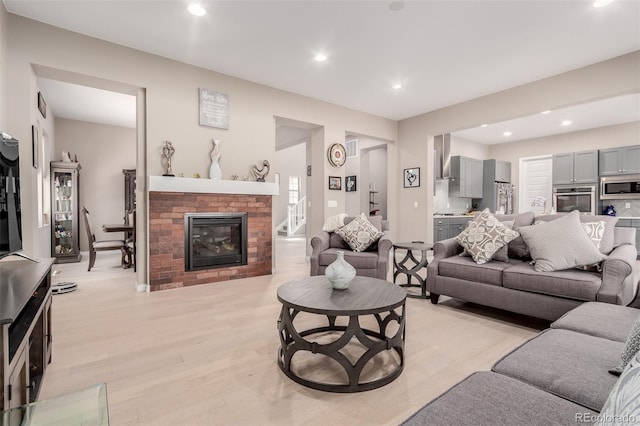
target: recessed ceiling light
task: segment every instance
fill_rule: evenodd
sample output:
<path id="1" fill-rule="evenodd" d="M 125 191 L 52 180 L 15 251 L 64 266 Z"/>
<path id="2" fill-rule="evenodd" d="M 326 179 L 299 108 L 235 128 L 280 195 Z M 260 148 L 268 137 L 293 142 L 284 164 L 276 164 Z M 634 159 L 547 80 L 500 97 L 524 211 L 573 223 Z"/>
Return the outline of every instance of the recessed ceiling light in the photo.
<path id="1" fill-rule="evenodd" d="M 564 126 L 568 126 L 572 124 L 572 121 L 568 120 L 565 120 L 561 122 L 561 125 Z"/>
<path id="2" fill-rule="evenodd" d="M 199 4 L 193 3 L 188 6 L 188 11 L 194 15 L 197 16 L 204 16 L 206 13 L 206 9 L 205 11 L 204 7 Z"/>
<path id="3" fill-rule="evenodd" d="M 403 85 L 399 83 L 396 83 L 392 85 L 392 88 L 396 90 L 402 89 Z"/>
<path id="4" fill-rule="evenodd" d="M 404 1 L 392 1 L 389 6 L 389 9 L 392 11 L 399 11 L 403 9 L 404 5 Z"/>
<path id="5" fill-rule="evenodd" d="M 488 126 L 488 124 L 483 124 L 479 127 L 484 128 Z"/>
<path id="6" fill-rule="evenodd" d="M 508 137 L 512 135 L 512 132 L 508 131 L 505 131 L 503 134 L 503 136 Z"/>
<path id="7" fill-rule="evenodd" d="M 594 8 L 598 8 L 606 6 L 612 3 L 615 0 L 595 0 L 592 5 L 593 5 Z"/>
<path id="8" fill-rule="evenodd" d="M 313 58 L 318 62 L 323 62 L 327 60 L 328 59 L 326 55 L 322 54 L 318 54 Z"/>
<path id="9" fill-rule="evenodd" d="M 551 110 L 544 110 L 546 111 L 542 111 L 541 114 L 547 114 L 551 113 Z"/>

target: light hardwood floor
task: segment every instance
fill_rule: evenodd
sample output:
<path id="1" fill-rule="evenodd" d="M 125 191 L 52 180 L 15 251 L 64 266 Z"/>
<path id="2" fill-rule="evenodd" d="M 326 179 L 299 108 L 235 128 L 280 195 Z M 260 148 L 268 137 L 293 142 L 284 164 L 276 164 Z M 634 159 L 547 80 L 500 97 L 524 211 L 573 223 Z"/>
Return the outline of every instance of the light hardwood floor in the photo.
<path id="1" fill-rule="evenodd" d="M 107 383 L 111 425 L 252 425 L 333 424 L 348 425 L 397 424 L 430 400 L 475 370 L 487 370 L 497 359 L 547 326 L 545 322 L 462 303 L 446 298 L 436 307 L 427 300 L 407 299 L 406 368 L 397 380 L 377 390 L 352 394 L 333 394 L 308 389 L 288 379 L 277 367 L 276 356 L 279 343 L 276 324 L 280 306 L 276 298 L 276 287 L 290 280 L 308 276 L 310 266 L 305 258 L 304 240 L 278 238 L 276 245 L 277 271 L 274 275 L 144 294 L 135 292 L 134 271 L 119 268 L 117 254 L 99 253 L 95 268 L 86 273 L 86 259 L 80 264 L 54 265 L 54 282 L 77 281 L 77 292 L 53 296 L 53 361 L 46 372 L 40 398 L 48 398 L 103 382 Z"/>

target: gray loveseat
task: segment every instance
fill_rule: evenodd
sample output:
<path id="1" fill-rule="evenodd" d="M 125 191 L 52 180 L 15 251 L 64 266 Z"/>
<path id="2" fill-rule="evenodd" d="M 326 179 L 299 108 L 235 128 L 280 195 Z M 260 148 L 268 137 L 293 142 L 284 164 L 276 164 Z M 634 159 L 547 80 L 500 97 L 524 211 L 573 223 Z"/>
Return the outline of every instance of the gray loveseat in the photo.
<path id="1" fill-rule="evenodd" d="M 594 216 L 584 215 L 580 217 L 581 222 L 605 221 L 610 230 L 608 237 L 611 241 L 602 240 L 607 258 L 603 261 L 601 273 L 574 269 L 551 272 L 537 272 L 530 263 L 530 259 L 515 257 L 514 252 L 525 243 L 520 237 L 509 244 L 509 263 L 493 260 L 480 266 L 469 257 L 458 256 L 464 249 L 453 239 L 443 240 L 434 245 L 434 257 L 428 266 L 426 282 L 432 303 L 436 304 L 440 295 L 445 295 L 462 300 L 553 321 L 584 302 L 597 301 L 620 305 L 628 305 L 633 301 L 637 291 L 637 284 L 634 279 L 640 272 L 636 263 L 635 228 L 615 228 L 616 218 L 605 216 Z M 514 228 L 534 224 L 534 214 L 529 212 L 516 215 L 494 215 L 501 221 L 514 221 Z M 536 221 L 556 220 L 561 215 L 535 216 Z"/>
<path id="2" fill-rule="evenodd" d="M 611 420 L 611 407 L 608 403 L 604 414 L 598 417 L 610 393 L 617 402 L 614 407 L 635 411 L 636 419 L 615 418 L 619 413 L 612 415 L 617 422 L 604 424 L 640 424 L 640 383 L 638 371 L 639 354 L 632 363 L 634 372 L 629 368 L 620 379 L 607 371 L 611 368 L 618 366 L 627 336 L 640 315 L 639 309 L 596 302 L 588 302 L 571 311 L 554 323 L 546 330 L 502 358 L 488 371 L 476 372 L 423 407 L 402 424 L 407 426 L 428 425 L 562 425 L 592 423 L 596 420 Z M 621 396 L 627 398 L 626 405 L 618 402 Z M 629 373 L 636 374 L 632 382 Z"/>
<path id="3" fill-rule="evenodd" d="M 367 218 L 375 227 L 383 232 L 382 237 L 364 252 L 353 252 L 347 243 L 337 233 L 324 231 L 311 239 L 312 251 L 310 259 L 310 275 L 312 276 L 324 274 L 326 267 L 337 259 L 336 251 L 344 251 L 344 259 L 355 268 L 357 276 L 366 276 L 386 280 L 389 264 L 389 254 L 392 244 L 389 233 L 389 223 L 380 216 L 374 216 Z M 352 221 L 355 217 L 347 216 L 344 221 L 345 225 Z"/>

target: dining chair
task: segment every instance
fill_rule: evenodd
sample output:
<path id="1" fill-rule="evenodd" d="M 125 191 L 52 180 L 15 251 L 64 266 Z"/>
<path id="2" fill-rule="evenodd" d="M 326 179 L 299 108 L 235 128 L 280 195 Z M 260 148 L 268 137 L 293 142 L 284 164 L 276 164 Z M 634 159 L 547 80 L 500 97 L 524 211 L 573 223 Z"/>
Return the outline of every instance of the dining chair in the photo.
<path id="1" fill-rule="evenodd" d="M 82 211 L 83 219 L 87 235 L 89 248 L 89 261 L 88 272 L 94 266 L 96 257 L 96 252 L 100 251 L 115 250 L 120 250 L 122 254 L 121 261 L 123 265 L 126 263 L 127 247 L 124 240 L 110 240 L 96 241 L 95 236 L 91 230 L 89 218 L 89 212 L 84 205 Z"/>
<path id="2" fill-rule="evenodd" d="M 126 240 L 126 248 L 129 256 L 128 260 L 129 266 L 133 265 L 134 269 L 134 272 L 137 271 L 136 246 L 136 209 L 127 212 L 127 218 L 129 223 L 133 227 L 129 237 Z"/>

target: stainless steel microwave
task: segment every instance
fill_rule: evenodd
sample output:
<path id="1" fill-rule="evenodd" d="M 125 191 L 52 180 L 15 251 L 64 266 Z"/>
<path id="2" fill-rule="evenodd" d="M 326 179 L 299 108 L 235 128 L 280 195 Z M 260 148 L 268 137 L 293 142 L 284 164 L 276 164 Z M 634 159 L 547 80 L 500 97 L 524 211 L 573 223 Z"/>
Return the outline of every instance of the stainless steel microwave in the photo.
<path id="1" fill-rule="evenodd" d="M 640 174 L 635 174 L 633 175 L 624 175 L 601 177 L 600 180 L 600 199 L 604 200 L 613 199 L 640 199 Z"/>

